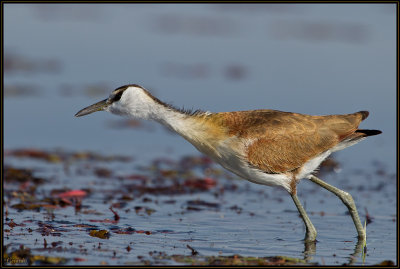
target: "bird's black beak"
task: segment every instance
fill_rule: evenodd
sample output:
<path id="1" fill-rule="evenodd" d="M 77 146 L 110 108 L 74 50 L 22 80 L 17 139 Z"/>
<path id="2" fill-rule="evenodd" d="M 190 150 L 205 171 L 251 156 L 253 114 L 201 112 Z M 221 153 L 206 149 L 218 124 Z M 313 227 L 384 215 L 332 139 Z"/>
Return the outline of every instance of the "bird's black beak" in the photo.
<path id="1" fill-rule="evenodd" d="M 77 117 L 79 117 L 84 116 L 90 114 L 94 112 L 101 111 L 108 107 L 109 103 L 106 101 L 109 99 L 105 99 L 101 101 L 87 107 L 81 110 L 74 115 Z"/>

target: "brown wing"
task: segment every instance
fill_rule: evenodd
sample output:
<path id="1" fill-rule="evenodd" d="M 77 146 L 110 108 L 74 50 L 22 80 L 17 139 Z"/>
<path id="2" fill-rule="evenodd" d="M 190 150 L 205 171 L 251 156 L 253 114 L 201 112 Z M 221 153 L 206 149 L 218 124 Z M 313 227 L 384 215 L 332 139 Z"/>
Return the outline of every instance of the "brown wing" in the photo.
<path id="1" fill-rule="evenodd" d="M 355 132 L 360 122 L 367 116 L 366 112 L 359 112 L 352 114 L 343 115 L 313 116 L 301 114 L 271 110 L 256 110 L 254 111 L 246 111 L 232 112 L 221 117 L 230 134 L 246 139 L 251 139 L 254 141 L 247 148 L 247 156 L 250 164 L 268 173 L 281 173 L 291 171 L 301 166 L 306 162 L 323 152 L 333 147 L 341 141 Z"/>

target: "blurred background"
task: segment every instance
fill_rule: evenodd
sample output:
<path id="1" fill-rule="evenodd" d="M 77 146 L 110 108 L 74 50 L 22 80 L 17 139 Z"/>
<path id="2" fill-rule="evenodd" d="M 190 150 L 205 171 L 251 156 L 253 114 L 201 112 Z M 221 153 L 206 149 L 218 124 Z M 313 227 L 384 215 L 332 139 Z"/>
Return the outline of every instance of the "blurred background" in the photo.
<path id="1" fill-rule="evenodd" d="M 128 83 L 140 84 L 161 100 L 186 109 L 200 109 L 215 112 L 257 109 L 263 108 L 318 115 L 351 113 L 367 109 L 371 115 L 359 128 L 383 130 L 383 134 L 368 139 L 355 146 L 335 154 L 335 158 L 340 162 L 341 174 L 324 177 L 359 191 L 366 187 L 366 193 L 353 192 L 356 202 L 365 206 L 376 216 L 375 224 L 368 232 L 374 252 L 369 252 L 371 264 L 386 259 L 395 259 L 396 161 L 396 4 L 123 4 L 4 4 L 4 150 L 31 148 L 44 150 L 91 151 L 103 154 L 117 154 L 133 156 L 136 163 L 147 163 L 155 158 L 167 157 L 177 159 L 183 156 L 199 154 L 192 145 L 155 123 L 123 119 L 107 113 L 97 113 L 81 118 L 75 118 L 74 114 L 81 109 L 107 97 L 113 89 Z M 232 199 L 259 214 L 260 220 L 254 222 L 250 237 L 237 231 L 237 223 L 247 223 L 248 217 L 226 220 L 219 228 L 232 229 L 232 234 L 226 236 L 223 230 L 214 230 L 220 239 L 211 250 L 205 246 L 202 253 L 216 255 L 219 242 L 226 253 L 241 253 L 245 255 L 268 255 L 270 250 L 297 256 L 303 243 L 297 240 L 290 247 L 279 238 L 290 236 L 292 224 L 285 219 L 297 215 L 296 210 L 282 218 L 282 211 L 295 208 L 287 195 L 262 186 L 250 184 L 254 192 L 274 195 L 288 203 L 279 206 L 273 200 L 267 209 L 244 192 L 241 199 L 235 192 Z M 321 232 L 319 248 L 325 250 L 333 261 L 324 256 L 326 263 L 344 262 L 352 251 L 343 247 L 343 243 L 352 241 L 342 241 L 334 247 L 331 240 L 339 235 Z M 308 195 L 308 209 L 345 211 L 341 204 L 332 195 L 323 208 L 320 204 L 325 198 L 326 192 L 318 191 L 319 195 Z M 197 227 L 198 244 L 209 241 L 210 228 L 223 219 L 213 215 L 208 219 L 198 216 L 206 225 Z M 271 241 L 259 240 L 255 248 L 250 248 L 255 240 L 268 237 L 262 232 L 275 221 Z M 348 230 L 342 240 L 355 233 L 350 218 L 343 213 Z M 326 229 L 341 227 L 342 220 L 334 216 L 332 221 Z M 176 227 L 191 227 L 195 222 L 190 218 L 184 225 L 178 222 Z M 332 257 L 331 248 L 345 252 L 341 257 Z M 225 240 L 232 240 L 240 245 L 229 250 Z M 66 175 L 64 184 L 73 188 L 75 183 Z M 283 224 L 287 224 L 288 232 L 277 235 Z M 321 224 L 317 223 L 318 229 L 327 224 L 321 212 Z M 270 219 L 264 222 L 265 210 L 270 210 Z M 303 223 L 294 219 L 300 234 Z M 300 192 L 311 185 L 299 184 Z M 383 194 L 377 190 L 383 186 L 388 186 Z M 368 215 L 367 209 L 360 207 L 360 213 Z"/>

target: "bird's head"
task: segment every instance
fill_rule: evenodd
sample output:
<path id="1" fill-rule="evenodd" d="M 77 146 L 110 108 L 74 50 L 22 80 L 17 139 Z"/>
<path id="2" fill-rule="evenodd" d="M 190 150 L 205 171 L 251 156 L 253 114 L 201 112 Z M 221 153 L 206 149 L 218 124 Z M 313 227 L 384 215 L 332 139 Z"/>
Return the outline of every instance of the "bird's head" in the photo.
<path id="1" fill-rule="evenodd" d="M 75 114 L 76 117 L 80 117 L 99 111 L 107 111 L 113 113 L 113 114 L 129 116 L 141 118 L 148 118 L 151 113 L 152 109 L 152 104 L 158 100 L 149 94 L 145 89 L 138 85 L 132 84 L 128 85 L 122 86 L 114 90 L 107 99 L 100 101 L 81 110 Z"/>

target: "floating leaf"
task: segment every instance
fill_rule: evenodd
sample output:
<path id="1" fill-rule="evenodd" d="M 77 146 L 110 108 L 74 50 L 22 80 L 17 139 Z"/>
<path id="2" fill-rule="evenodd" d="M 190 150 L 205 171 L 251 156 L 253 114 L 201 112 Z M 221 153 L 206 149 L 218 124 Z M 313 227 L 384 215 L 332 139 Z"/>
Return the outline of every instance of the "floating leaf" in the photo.
<path id="1" fill-rule="evenodd" d="M 150 231 L 138 230 L 136 231 L 134 232 L 136 233 L 149 235 L 153 233 Z"/>
<path id="2" fill-rule="evenodd" d="M 184 184 L 186 186 L 192 188 L 203 190 L 208 190 L 216 186 L 216 182 L 214 179 L 210 178 L 206 177 L 208 178 L 200 179 L 190 179 L 185 181 Z"/>
<path id="3" fill-rule="evenodd" d="M 33 171 L 29 169 L 25 169 L 15 168 L 7 166 L 4 170 L 4 180 L 8 182 L 19 182 L 21 183 L 32 182 L 36 184 L 43 184 L 46 180 L 42 178 L 34 177 L 33 175 Z"/>
<path id="4" fill-rule="evenodd" d="M 97 237 L 103 239 L 108 239 L 110 237 L 110 233 L 106 230 L 91 230 L 89 234 L 89 235 L 93 237 Z"/>
<path id="5" fill-rule="evenodd" d="M 20 203 L 18 204 L 11 205 L 11 207 L 19 210 L 37 210 L 41 208 L 43 206 L 39 204 L 22 203 Z"/>
<path id="6" fill-rule="evenodd" d="M 73 259 L 75 262 L 82 262 L 87 261 L 87 259 L 78 257 L 77 257 Z"/>
<path id="7" fill-rule="evenodd" d="M 57 196 L 61 198 L 78 197 L 83 197 L 87 195 L 87 192 L 82 190 L 70 190 L 72 191 L 68 191 L 61 193 L 60 192 Z"/>
<path id="8" fill-rule="evenodd" d="M 32 263 L 47 264 L 63 264 L 67 262 L 67 259 L 63 257 L 44 256 L 42 256 L 44 255 L 35 255 L 31 257 Z"/>

